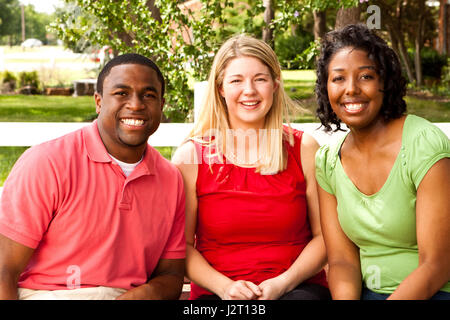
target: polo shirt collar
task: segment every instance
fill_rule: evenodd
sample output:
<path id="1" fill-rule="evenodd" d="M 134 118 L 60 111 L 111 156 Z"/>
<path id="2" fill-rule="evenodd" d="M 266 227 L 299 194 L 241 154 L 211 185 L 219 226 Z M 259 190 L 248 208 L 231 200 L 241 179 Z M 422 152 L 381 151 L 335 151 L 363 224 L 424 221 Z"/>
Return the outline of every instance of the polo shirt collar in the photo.
<path id="1" fill-rule="evenodd" d="M 100 162 L 107 163 L 112 161 L 101 139 L 98 129 L 97 120 L 94 120 L 92 124 L 82 128 L 83 132 L 83 137 L 85 146 L 89 159 L 96 162 Z M 154 175 L 156 170 L 155 171 L 156 152 L 158 152 L 148 145 L 147 145 L 142 161 L 135 169 L 134 171 L 138 170 L 142 174 L 147 174 Z"/>

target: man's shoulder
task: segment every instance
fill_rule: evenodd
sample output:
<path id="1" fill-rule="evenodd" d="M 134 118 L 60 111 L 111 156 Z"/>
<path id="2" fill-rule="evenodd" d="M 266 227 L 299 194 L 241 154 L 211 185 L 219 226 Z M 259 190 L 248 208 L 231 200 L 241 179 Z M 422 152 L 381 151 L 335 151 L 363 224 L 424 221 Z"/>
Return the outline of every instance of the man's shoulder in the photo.
<path id="1" fill-rule="evenodd" d="M 67 150 L 79 148 L 83 144 L 82 139 L 82 128 L 74 131 L 57 138 L 40 143 L 31 147 L 26 152 L 30 154 L 45 155 L 47 158 L 52 157 L 59 158 L 64 155 Z"/>
<path id="2" fill-rule="evenodd" d="M 47 158 L 59 159 L 67 157 L 73 157 L 74 153 L 78 154 L 79 149 L 83 146 L 82 129 L 79 129 L 74 131 L 57 138 L 41 143 L 37 145 L 33 146 L 27 150 L 29 154 L 30 153 L 40 156 L 44 156 Z"/>
<path id="3" fill-rule="evenodd" d="M 176 166 L 170 161 L 163 156 L 160 152 L 153 147 L 149 145 L 148 144 L 148 148 L 151 153 L 152 151 L 152 156 L 154 163 L 155 168 L 159 175 L 160 174 L 172 175 L 177 176 L 178 174 L 178 170 Z"/>

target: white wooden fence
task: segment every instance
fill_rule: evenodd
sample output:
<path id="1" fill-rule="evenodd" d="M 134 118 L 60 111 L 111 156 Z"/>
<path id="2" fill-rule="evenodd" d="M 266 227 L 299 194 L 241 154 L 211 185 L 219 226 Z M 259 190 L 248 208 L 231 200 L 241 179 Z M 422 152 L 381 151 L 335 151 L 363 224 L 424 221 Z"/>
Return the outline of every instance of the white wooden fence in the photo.
<path id="1" fill-rule="evenodd" d="M 76 130 L 90 123 L 40 123 L 18 122 L 0 122 L 0 146 L 32 146 L 61 136 Z M 167 146 L 178 147 L 187 136 L 193 125 L 192 123 L 162 123 L 158 129 L 149 139 L 149 143 L 153 146 Z M 342 136 L 344 132 L 338 132 L 330 134 L 326 133 L 320 128 L 320 123 L 296 123 L 291 126 L 297 129 L 299 129 L 310 134 L 322 145 L 337 139 Z M 450 139 L 450 123 L 433 123 L 445 132 Z M 2 187 L 0 187 L 0 196 L 2 191 Z"/>

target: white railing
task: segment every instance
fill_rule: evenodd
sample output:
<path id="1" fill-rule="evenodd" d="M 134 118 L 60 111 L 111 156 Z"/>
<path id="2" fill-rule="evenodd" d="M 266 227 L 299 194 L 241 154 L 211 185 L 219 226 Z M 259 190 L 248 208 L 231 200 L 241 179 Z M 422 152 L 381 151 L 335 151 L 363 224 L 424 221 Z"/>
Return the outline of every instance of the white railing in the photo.
<path id="1" fill-rule="evenodd" d="M 54 139 L 90 124 L 91 123 L 79 123 L 25 122 L 0 122 L 0 146 L 32 146 L 49 140 Z M 160 127 L 149 139 L 150 144 L 157 147 L 164 146 L 178 147 L 187 136 L 194 123 L 161 123 Z M 331 142 L 344 134 L 344 132 L 328 133 L 324 132 L 320 127 L 320 123 L 292 123 L 292 127 L 303 131 L 310 134 L 317 140 L 320 145 Z M 438 127 L 450 137 L 450 123 L 433 123 Z"/>
<path id="2" fill-rule="evenodd" d="M 90 124 L 91 123 L 66 123 L 38 122 L 34 123 L 26 122 L 0 122 L 0 146 L 32 146 L 64 135 Z M 181 144 L 191 130 L 193 123 L 161 123 L 158 129 L 149 139 L 149 144 L 156 147 L 165 146 L 177 147 Z M 341 133 L 327 134 L 322 130 L 318 130 L 320 123 L 296 123 L 291 126 L 312 134 L 318 141 L 320 145 L 343 134 Z"/>
<path id="3" fill-rule="evenodd" d="M 90 123 L 41 123 L 19 122 L 0 122 L 0 146 L 32 146 L 61 136 L 81 128 Z M 192 123 L 162 123 L 158 129 L 149 139 L 149 144 L 156 147 L 165 146 L 178 147 L 187 136 L 193 125 Z M 332 142 L 342 136 L 344 132 L 340 131 L 332 134 L 326 133 L 320 128 L 320 123 L 293 123 L 292 127 L 308 133 L 314 137 L 320 145 L 327 143 Z M 433 123 L 446 133 L 450 139 L 450 123 Z M 2 187 L 0 187 L 0 196 L 2 191 Z"/>
<path id="4" fill-rule="evenodd" d="M 57 138 L 90 124 L 91 123 L 77 123 L 25 122 L 0 122 L 0 146 L 33 146 L 49 140 Z M 162 123 L 158 129 L 149 139 L 149 144 L 156 147 L 166 146 L 175 147 L 179 146 L 188 135 L 194 123 Z M 342 132 L 330 136 L 321 130 L 315 130 L 319 127 L 319 123 L 292 124 L 295 129 L 300 129 L 311 134 L 322 144 L 331 139 L 337 138 Z M 0 185 L 0 197 L 3 188 Z"/>

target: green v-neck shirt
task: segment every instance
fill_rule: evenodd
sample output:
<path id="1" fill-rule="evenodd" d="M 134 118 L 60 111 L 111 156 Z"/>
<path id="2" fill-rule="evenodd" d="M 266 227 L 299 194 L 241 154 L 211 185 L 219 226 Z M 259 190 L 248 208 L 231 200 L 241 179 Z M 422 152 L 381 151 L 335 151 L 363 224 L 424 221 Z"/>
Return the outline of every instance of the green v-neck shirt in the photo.
<path id="1" fill-rule="evenodd" d="M 339 140 L 337 144 L 321 146 L 316 155 L 316 177 L 319 184 L 324 190 L 336 197 L 339 222 L 347 237 L 359 247 L 362 276 L 365 286 L 375 292 L 389 294 L 393 292 L 398 286 L 412 271 L 418 267 L 418 250 L 416 234 L 416 200 L 417 190 L 421 181 L 429 169 L 439 160 L 450 156 L 450 143 L 448 137 L 436 126 L 424 119 L 413 115 L 408 115 L 404 124 L 402 136 L 402 146 L 386 181 L 380 190 L 374 194 L 367 195 L 359 191 L 346 174 L 343 168 L 338 154 L 345 137 Z M 440 290 L 450 292 L 450 281 Z"/>

